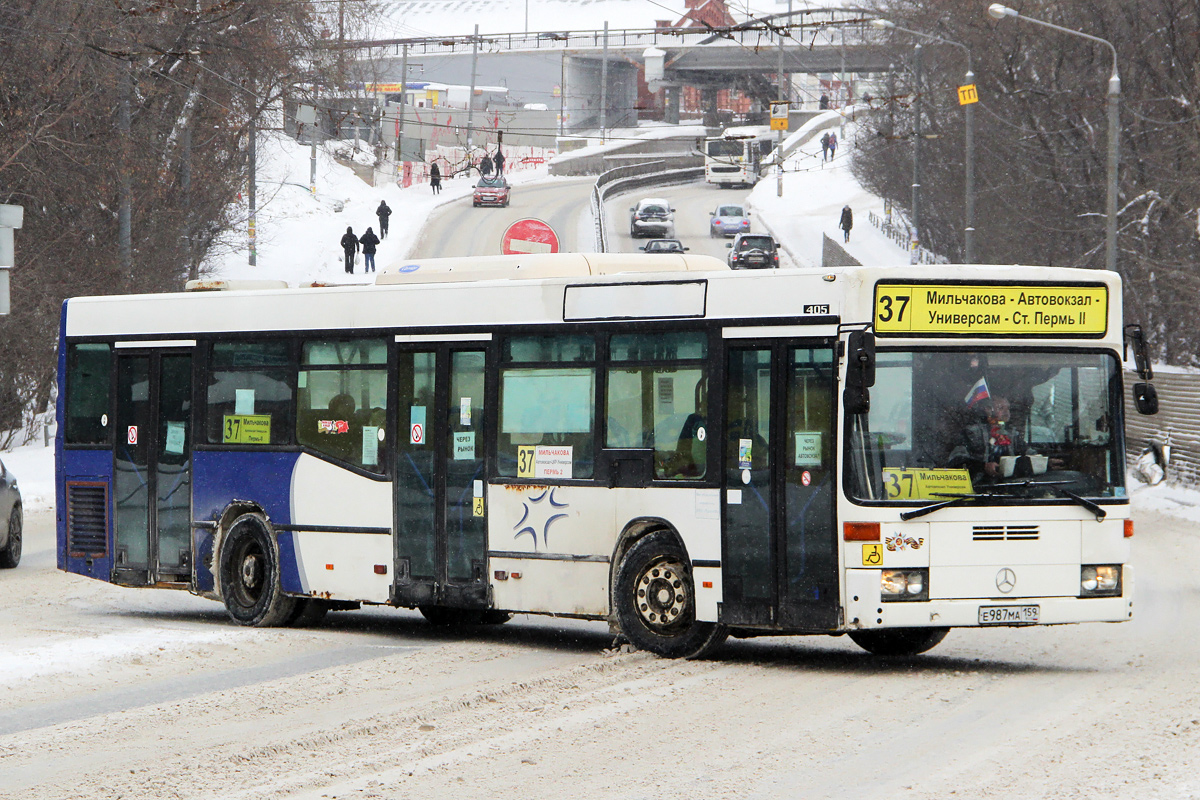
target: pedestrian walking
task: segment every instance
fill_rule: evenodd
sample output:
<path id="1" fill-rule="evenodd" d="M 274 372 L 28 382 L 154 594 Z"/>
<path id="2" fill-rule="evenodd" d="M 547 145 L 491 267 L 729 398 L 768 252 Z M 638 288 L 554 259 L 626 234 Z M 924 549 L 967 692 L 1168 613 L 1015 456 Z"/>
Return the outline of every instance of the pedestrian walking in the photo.
<path id="1" fill-rule="evenodd" d="M 505 161 L 506 161 L 505 157 L 499 147 L 493 159 L 496 173 L 498 176 L 503 175 Z"/>
<path id="2" fill-rule="evenodd" d="M 819 99 L 819 110 L 829 110 L 829 98 L 827 94 L 822 94 Z"/>
<path id="3" fill-rule="evenodd" d="M 376 250 L 376 246 L 380 243 L 380 239 L 375 235 L 369 226 L 365 233 L 358 240 L 362 247 L 362 251 L 364 255 L 364 272 L 376 272 L 375 258 Z"/>
<path id="4" fill-rule="evenodd" d="M 440 193 L 441 187 L 441 174 L 437 163 L 435 162 L 431 165 L 430 174 L 430 180 L 432 192 L 436 194 Z"/>
<path id="5" fill-rule="evenodd" d="M 850 232 L 853 226 L 853 214 L 851 208 L 846 204 L 842 210 L 839 223 L 839 227 L 844 231 L 844 242 L 848 243 L 850 236 Z"/>
<path id="6" fill-rule="evenodd" d="M 822 136 L 820 140 L 823 156 L 823 162 L 829 159 L 830 136 L 829 132 L 825 132 Z"/>
<path id="7" fill-rule="evenodd" d="M 354 263 L 356 254 L 359 248 L 359 242 L 358 238 L 353 232 L 352 227 L 348 226 L 340 242 L 344 252 L 345 273 L 353 274 Z"/>
<path id="8" fill-rule="evenodd" d="M 490 156 L 485 153 L 479 164 L 479 169 L 481 176 L 487 177 L 491 175 L 493 170 L 493 162 Z"/>
<path id="9" fill-rule="evenodd" d="M 380 231 L 379 236 L 382 239 L 387 237 L 389 226 L 389 218 L 393 210 L 382 200 L 376 211 L 379 222 Z"/>
<path id="10" fill-rule="evenodd" d="M 836 151 L 838 146 L 837 138 L 835 133 L 830 133 L 829 143 L 830 155 L 829 157 L 832 161 L 836 155 Z"/>

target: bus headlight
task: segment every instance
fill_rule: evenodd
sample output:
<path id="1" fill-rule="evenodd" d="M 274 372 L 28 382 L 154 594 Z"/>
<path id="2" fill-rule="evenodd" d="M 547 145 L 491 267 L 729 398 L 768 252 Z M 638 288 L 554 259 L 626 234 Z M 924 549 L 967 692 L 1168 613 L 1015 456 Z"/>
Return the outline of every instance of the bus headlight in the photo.
<path id="1" fill-rule="evenodd" d="M 881 600 L 885 602 L 920 601 L 928 600 L 928 569 L 886 569 L 881 571 Z"/>
<path id="2" fill-rule="evenodd" d="M 1121 592 L 1121 565 L 1084 565 L 1081 570 L 1081 586 L 1080 597 L 1120 596 Z"/>

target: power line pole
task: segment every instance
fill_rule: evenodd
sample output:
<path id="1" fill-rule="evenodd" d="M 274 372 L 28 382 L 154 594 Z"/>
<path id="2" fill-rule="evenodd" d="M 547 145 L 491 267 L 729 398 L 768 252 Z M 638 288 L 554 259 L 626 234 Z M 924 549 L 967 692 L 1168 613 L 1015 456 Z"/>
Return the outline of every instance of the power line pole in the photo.
<path id="1" fill-rule="evenodd" d="M 921 63 L 922 47 L 918 43 L 914 48 L 914 135 L 912 194 L 912 229 L 910 264 L 919 263 L 920 231 L 920 171 L 922 99 L 921 82 Z"/>
<path id="2" fill-rule="evenodd" d="M 472 45 L 471 80 L 469 94 L 467 102 L 468 106 L 467 129 L 467 141 L 466 154 L 469 167 L 473 140 L 473 122 L 474 100 L 476 81 L 477 62 L 479 38 L 479 25 L 475 24 Z"/>
<path id="3" fill-rule="evenodd" d="M 601 70 L 601 92 L 600 115 L 600 131 L 602 144 L 606 139 L 607 86 L 608 39 L 609 24 L 607 20 L 604 23 L 604 37 L 603 52 Z"/>

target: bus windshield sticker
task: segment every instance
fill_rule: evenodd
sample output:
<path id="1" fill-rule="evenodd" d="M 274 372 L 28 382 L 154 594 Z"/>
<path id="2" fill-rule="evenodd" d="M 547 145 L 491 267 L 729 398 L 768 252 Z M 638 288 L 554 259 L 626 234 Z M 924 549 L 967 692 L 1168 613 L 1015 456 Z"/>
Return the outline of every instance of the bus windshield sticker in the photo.
<path id="1" fill-rule="evenodd" d="M 378 464 L 378 443 L 379 445 L 378 432 L 381 429 L 377 426 L 363 426 L 362 435 L 362 463 L 366 465 Z"/>
<path id="2" fill-rule="evenodd" d="M 520 445 L 518 448 L 518 469 L 517 476 L 520 478 L 533 478 L 534 476 L 536 453 L 536 446 L 532 445 Z"/>
<path id="3" fill-rule="evenodd" d="M 253 415 L 255 412 L 255 389 L 240 389 L 235 389 L 235 414 L 240 415 Z"/>
<path id="4" fill-rule="evenodd" d="M 471 397 L 462 397 L 460 400 L 460 424 L 464 426 L 471 426 Z"/>
<path id="5" fill-rule="evenodd" d="M 423 445 L 425 441 L 424 433 L 426 420 L 426 408 L 423 406 L 414 406 L 410 408 L 410 444 L 417 445 Z"/>
<path id="6" fill-rule="evenodd" d="M 1053 286 L 932 284 L 900 285 L 882 283 L 876 285 L 874 327 L 877 334 L 1001 335 L 1012 336 L 1103 336 L 1107 332 L 1108 291 L 1106 286 Z"/>
<path id="7" fill-rule="evenodd" d="M 967 469 L 928 469 L 906 468 L 884 468 L 883 473 L 888 500 L 942 500 L 951 495 L 971 494 L 973 490 L 970 474 Z"/>
<path id="8" fill-rule="evenodd" d="M 344 434 L 349 432 L 349 423 L 345 420 L 318 420 L 318 433 L 325 434 Z"/>
<path id="9" fill-rule="evenodd" d="M 454 444 L 454 460 L 472 460 L 476 458 L 475 437 L 475 431 L 460 431 L 453 434 Z"/>
<path id="10" fill-rule="evenodd" d="M 795 466 L 819 466 L 822 462 L 822 431 L 795 431 L 794 435 L 795 439 Z"/>
<path id="11" fill-rule="evenodd" d="M 168 454 L 179 455 L 183 454 L 185 446 L 185 423 L 168 421 L 167 426 L 167 433 L 165 445 L 165 452 Z"/>
<path id="12" fill-rule="evenodd" d="M 484 495 L 484 488 L 483 490 L 484 482 L 481 480 L 473 480 L 473 496 L 477 498 L 482 498 Z"/>
<path id="13" fill-rule="evenodd" d="M 571 479 L 573 472 L 573 446 L 520 445 L 518 449 L 518 478 L 528 478 Z"/>
<path id="14" fill-rule="evenodd" d="M 751 467 L 752 455 L 752 439 L 739 439 L 738 462 L 739 469 L 748 469 Z"/>
<path id="15" fill-rule="evenodd" d="M 226 444 L 269 444 L 271 437 L 271 415 L 225 415 L 223 419 L 223 435 L 222 442 Z"/>

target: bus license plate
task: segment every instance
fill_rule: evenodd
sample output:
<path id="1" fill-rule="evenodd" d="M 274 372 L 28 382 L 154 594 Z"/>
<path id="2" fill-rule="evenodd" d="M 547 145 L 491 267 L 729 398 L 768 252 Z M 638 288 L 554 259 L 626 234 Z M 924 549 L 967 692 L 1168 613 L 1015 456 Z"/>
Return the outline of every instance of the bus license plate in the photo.
<path id="1" fill-rule="evenodd" d="M 1024 606 L 981 606 L 978 610 L 978 625 L 988 625 L 1035 624 L 1040 621 L 1040 607 L 1036 605 L 1026 605 Z"/>

